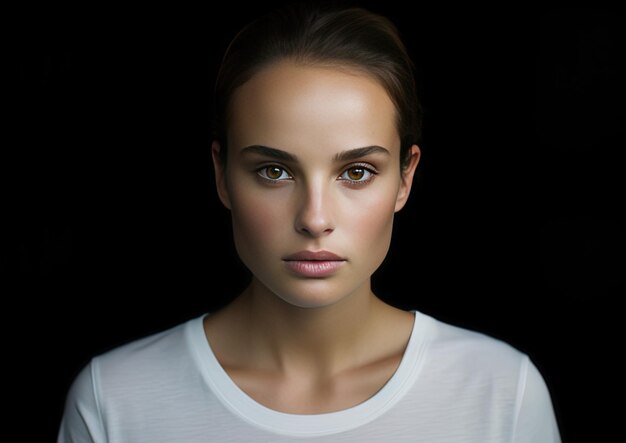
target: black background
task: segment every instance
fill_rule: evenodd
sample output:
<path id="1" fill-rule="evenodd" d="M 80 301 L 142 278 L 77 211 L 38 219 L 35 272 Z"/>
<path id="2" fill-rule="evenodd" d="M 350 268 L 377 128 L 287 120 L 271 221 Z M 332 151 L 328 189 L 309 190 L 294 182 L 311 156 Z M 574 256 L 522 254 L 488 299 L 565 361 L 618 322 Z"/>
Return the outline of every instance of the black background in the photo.
<path id="1" fill-rule="evenodd" d="M 549 385 L 564 441 L 611 441 L 619 417 L 612 399 L 621 389 L 619 324 L 622 316 L 618 297 L 624 293 L 623 166 L 620 153 L 624 147 L 624 16 L 615 10 L 591 8 L 532 9 L 408 8 L 396 2 L 364 2 L 359 3 L 394 20 L 418 68 L 416 75 L 424 107 L 423 157 L 409 203 L 397 216 L 391 252 L 373 281 L 379 297 L 403 309 L 418 309 L 436 318 L 498 337 L 530 355 Z M 3 170 L 7 179 L 9 227 L 3 231 L 1 269 L 5 289 L 6 335 L 10 368 L 27 380 L 17 383 L 16 411 L 31 422 L 27 433 L 41 433 L 48 442 L 55 438 L 66 392 L 73 378 L 90 357 L 131 340 L 165 329 L 228 302 L 242 287 L 244 274 L 233 250 L 229 215 L 215 196 L 210 150 L 209 116 L 214 73 L 226 45 L 240 27 L 278 1 L 245 7 L 236 1 L 212 10 L 187 10 L 182 7 L 144 10 L 79 10 L 20 15 L 9 39 L 12 81 L 8 86 L 10 112 Z M 33 428 L 32 410 L 42 414 Z"/>

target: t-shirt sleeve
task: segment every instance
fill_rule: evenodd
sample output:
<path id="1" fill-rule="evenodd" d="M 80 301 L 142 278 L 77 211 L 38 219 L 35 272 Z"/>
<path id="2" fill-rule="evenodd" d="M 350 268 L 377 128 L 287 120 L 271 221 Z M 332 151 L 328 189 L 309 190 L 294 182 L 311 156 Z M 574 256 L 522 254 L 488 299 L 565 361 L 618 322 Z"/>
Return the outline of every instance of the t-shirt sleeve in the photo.
<path id="1" fill-rule="evenodd" d="M 514 443 L 560 443 L 561 439 L 549 391 L 544 379 L 537 368 L 527 356 L 525 356 L 521 368 L 518 389 L 517 411 L 514 436 Z"/>
<path id="2" fill-rule="evenodd" d="M 79 373 L 71 385 L 66 398 L 64 411 L 57 440 L 57 443 L 105 443 L 107 441 L 99 408 L 96 385 L 96 379 L 94 371 L 95 367 L 94 358 Z"/>

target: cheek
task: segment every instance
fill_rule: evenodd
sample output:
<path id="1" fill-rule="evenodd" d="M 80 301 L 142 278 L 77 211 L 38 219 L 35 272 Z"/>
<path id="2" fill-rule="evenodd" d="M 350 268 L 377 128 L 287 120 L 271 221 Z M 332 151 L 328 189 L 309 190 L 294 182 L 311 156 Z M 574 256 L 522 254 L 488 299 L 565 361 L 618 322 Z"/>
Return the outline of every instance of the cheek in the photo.
<path id="1" fill-rule="evenodd" d="M 396 194 L 392 185 L 383 188 L 374 193 L 370 193 L 358 202 L 348 216 L 350 217 L 349 228 L 355 241 L 368 251 L 369 256 L 379 259 L 387 253 L 390 242 L 393 223 Z"/>
<path id="2" fill-rule="evenodd" d="M 247 251 L 253 252 L 260 251 L 266 251 L 276 246 L 282 233 L 284 234 L 286 228 L 285 224 L 287 219 L 280 206 L 270 201 L 261 193 L 256 193 L 249 188 L 241 193 L 233 192 L 231 200 L 231 210 L 235 242 L 242 255 Z"/>

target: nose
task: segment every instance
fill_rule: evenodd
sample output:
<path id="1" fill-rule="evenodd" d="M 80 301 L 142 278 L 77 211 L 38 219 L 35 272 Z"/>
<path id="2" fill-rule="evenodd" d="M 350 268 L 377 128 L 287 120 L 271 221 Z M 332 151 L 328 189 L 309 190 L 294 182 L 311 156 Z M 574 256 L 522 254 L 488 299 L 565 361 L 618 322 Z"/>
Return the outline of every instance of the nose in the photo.
<path id="1" fill-rule="evenodd" d="M 329 234 L 334 231 L 335 227 L 333 218 L 332 201 L 329 189 L 325 189 L 324 185 L 319 184 L 315 185 L 309 185 L 298 197 L 298 208 L 295 219 L 295 228 L 298 233 L 315 238 L 321 237 Z"/>

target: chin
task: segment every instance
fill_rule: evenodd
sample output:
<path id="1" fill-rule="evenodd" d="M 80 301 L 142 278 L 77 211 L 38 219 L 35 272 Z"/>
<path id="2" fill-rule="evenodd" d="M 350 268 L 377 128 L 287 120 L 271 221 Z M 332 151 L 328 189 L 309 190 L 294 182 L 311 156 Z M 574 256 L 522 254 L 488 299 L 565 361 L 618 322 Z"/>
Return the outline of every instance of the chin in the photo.
<path id="1" fill-rule="evenodd" d="M 291 305 L 302 308 L 320 308 L 332 305 L 348 297 L 350 291 L 340 287 L 335 282 L 331 282 L 332 279 L 319 279 L 315 280 L 303 280 L 286 288 L 275 288 L 274 294 L 285 302 Z"/>
<path id="2" fill-rule="evenodd" d="M 279 296 L 283 301 L 295 307 L 306 309 L 323 308 L 331 305 L 338 301 L 338 300 L 319 297 L 318 298 L 296 297 L 289 297 Z"/>

